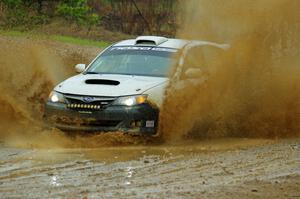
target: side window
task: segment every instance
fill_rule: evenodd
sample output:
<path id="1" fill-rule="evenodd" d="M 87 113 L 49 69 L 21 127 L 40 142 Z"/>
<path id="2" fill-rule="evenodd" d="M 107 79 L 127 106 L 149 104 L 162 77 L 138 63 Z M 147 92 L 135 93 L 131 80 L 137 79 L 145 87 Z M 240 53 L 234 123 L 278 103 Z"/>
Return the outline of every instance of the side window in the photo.
<path id="1" fill-rule="evenodd" d="M 190 77 L 188 76 L 198 76 L 201 72 L 202 69 L 205 64 L 205 61 L 203 53 L 203 46 L 196 46 L 189 49 L 188 50 L 185 55 L 183 62 L 181 77 L 180 79 L 186 79 Z M 192 73 L 194 74 L 191 74 Z"/>
<path id="2" fill-rule="evenodd" d="M 184 66 L 188 68 L 195 68 L 199 67 L 204 64 L 204 60 L 202 48 L 204 48 L 201 46 L 197 46 L 188 50 L 185 57 L 184 62 Z"/>
<path id="3" fill-rule="evenodd" d="M 185 55 L 182 72 L 181 79 L 192 78 L 198 78 L 199 76 L 208 75 L 216 70 L 216 68 L 220 66 L 221 63 L 222 65 L 222 56 L 223 56 L 225 52 L 223 49 L 213 46 L 205 45 L 201 45 L 203 46 L 196 46 L 189 49 L 188 50 Z"/>

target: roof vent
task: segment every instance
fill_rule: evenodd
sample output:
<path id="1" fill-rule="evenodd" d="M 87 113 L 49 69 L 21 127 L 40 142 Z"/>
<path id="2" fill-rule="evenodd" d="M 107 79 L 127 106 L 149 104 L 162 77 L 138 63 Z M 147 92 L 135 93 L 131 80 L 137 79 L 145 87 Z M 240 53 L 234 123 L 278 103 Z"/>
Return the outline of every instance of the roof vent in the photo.
<path id="1" fill-rule="evenodd" d="M 136 38 L 136 43 L 134 44 L 139 45 L 156 45 L 156 46 L 161 44 L 167 41 L 168 39 L 164 37 L 152 36 L 140 36 Z"/>

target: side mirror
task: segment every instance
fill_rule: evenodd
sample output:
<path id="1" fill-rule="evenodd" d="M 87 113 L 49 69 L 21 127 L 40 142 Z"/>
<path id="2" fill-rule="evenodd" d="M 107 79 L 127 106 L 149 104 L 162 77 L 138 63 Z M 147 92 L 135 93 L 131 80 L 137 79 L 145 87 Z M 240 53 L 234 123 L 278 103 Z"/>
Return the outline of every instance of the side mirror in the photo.
<path id="1" fill-rule="evenodd" d="M 81 73 L 86 69 L 86 65 L 84 64 L 77 64 L 75 67 L 75 69 L 77 73 Z"/>
<path id="2" fill-rule="evenodd" d="M 202 74 L 202 70 L 198 68 L 190 68 L 185 71 L 185 76 L 188 78 L 194 79 L 196 78 L 200 78 Z"/>

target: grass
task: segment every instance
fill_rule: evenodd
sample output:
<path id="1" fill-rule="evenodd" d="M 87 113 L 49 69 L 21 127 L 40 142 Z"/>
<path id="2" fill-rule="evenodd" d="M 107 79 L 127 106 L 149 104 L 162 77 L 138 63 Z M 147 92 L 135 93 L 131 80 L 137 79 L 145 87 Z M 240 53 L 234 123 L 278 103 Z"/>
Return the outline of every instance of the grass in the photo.
<path id="1" fill-rule="evenodd" d="M 27 35 L 26 33 L 17 31 L 2 31 L 1 29 L 0 34 L 1 35 L 8 36 L 19 37 L 23 37 Z"/>
<path id="2" fill-rule="evenodd" d="M 30 32 L 12 31 L 6 31 L 0 30 L 0 35 L 15 37 L 37 37 L 42 39 L 46 39 L 59 42 L 72 44 L 88 46 L 93 46 L 97 47 L 102 48 L 106 47 L 110 45 L 110 43 L 103 41 L 97 41 L 85 39 L 74 37 L 59 35 L 49 35 L 35 34 Z"/>
<path id="3" fill-rule="evenodd" d="M 101 47 L 101 48 L 106 47 L 110 45 L 108 42 L 102 41 L 96 41 L 92 40 L 84 39 L 73 37 L 58 35 L 52 35 L 48 37 L 51 38 L 49 39 L 56 41 L 67 43 L 75 44 L 80 45 L 92 46 Z"/>

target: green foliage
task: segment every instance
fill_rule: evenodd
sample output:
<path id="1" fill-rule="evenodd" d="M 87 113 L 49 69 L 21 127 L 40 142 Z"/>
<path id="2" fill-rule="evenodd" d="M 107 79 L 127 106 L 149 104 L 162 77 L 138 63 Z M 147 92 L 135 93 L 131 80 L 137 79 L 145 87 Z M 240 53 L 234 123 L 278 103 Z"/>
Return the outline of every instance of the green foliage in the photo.
<path id="1" fill-rule="evenodd" d="M 47 24 L 50 20 L 50 19 L 47 15 L 43 14 L 39 15 L 33 16 L 30 18 L 30 24 L 34 25 Z"/>
<path id="2" fill-rule="evenodd" d="M 51 17 L 55 14 L 54 16 L 59 16 L 71 22 L 75 22 L 80 26 L 88 26 L 89 29 L 99 23 L 100 18 L 97 14 L 92 12 L 92 9 L 88 5 L 88 0 L 25 0 L 0 0 L 1 5 L 5 8 L 3 21 L 10 27 L 21 25 L 30 26 L 34 25 L 45 24 L 49 22 Z M 46 10 L 45 5 L 55 8 L 49 12 L 49 9 L 47 14 L 42 11 Z"/>
<path id="3" fill-rule="evenodd" d="M 10 9 L 17 8 L 22 4 L 22 0 L 1 0 L 0 2 L 4 4 L 3 5 Z"/>
<path id="4" fill-rule="evenodd" d="M 28 26 L 47 23 L 49 21 L 49 17 L 46 15 L 41 13 L 41 5 L 44 0 L 0 0 L 1 5 L 5 8 L 4 12 L 4 17 L 3 19 L 6 25 L 10 27 L 22 25 Z"/>
<path id="5" fill-rule="evenodd" d="M 93 13 L 89 15 L 88 15 L 86 19 L 86 24 L 90 27 L 98 24 L 100 20 L 99 16 L 97 14 Z"/>
<path id="6" fill-rule="evenodd" d="M 22 0 L 1 0 L 1 1 L 6 9 L 6 11 L 4 21 L 12 26 L 21 24 L 25 22 L 26 14 L 26 13 L 22 5 Z"/>
<path id="7" fill-rule="evenodd" d="M 90 33 L 93 27 L 98 26 L 101 21 L 101 26 L 112 31 L 118 31 L 130 34 L 154 34 L 167 35 L 169 36 L 175 33 L 177 25 L 176 22 L 178 20 L 177 9 L 179 0 L 0 0 L 0 26 L 11 28 L 20 27 L 26 30 L 31 29 L 35 26 L 39 25 L 43 25 L 56 20 L 58 18 L 62 18 L 66 21 L 77 24 L 77 25 L 88 29 L 88 34 Z"/>
<path id="8" fill-rule="evenodd" d="M 97 41 L 86 39 L 79 38 L 75 37 L 66 36 L 58 35 L 45 35 L 27 32 L 11 31 L 6 31 L 0 30 L 0 35 L 8 36 L 13 37 L 31 37 L 41 39 L 45 39 L 49 40 L 54 41 L 65 43 L 80 45 L 85 46 L 92 46 L 102 48 L 104 48 L 112 44 L 109 43 L 104 41 Z"/>
<path id="9" fill-rule="evenodd" d="M 61 16 L 70 21 L 76 22 L 79 25 L 86 25 L 90 27 L 97 24 L 99 21 L 99 16 L 96 14 L 91 12 L 91 8 L 87 5 L 87 0 L 74 0 L 72 1 L 64 1 L 58 4 L 56 11 L 57 15 Z"/>

